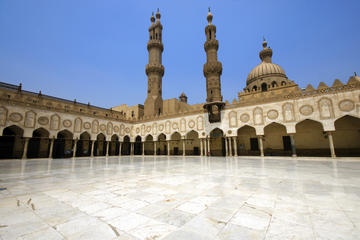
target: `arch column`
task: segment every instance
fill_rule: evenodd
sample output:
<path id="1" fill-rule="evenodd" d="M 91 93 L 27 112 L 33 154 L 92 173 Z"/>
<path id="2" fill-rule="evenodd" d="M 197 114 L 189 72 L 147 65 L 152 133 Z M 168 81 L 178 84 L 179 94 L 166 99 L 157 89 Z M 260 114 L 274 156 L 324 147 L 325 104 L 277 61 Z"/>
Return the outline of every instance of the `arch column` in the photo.
<path id="1" fill-rule="evenodd" d="M 145 154 L 145 142 L 142 142 L 142 156 L 146 155 Z"/>
<path id="2" fill-rule="evenodd" d="M 134 142 L 130 142 L 130 155 L 134 155 Z"/>
<path id="3" fill-rule="evenodd" d="M 203 156 L 203 139 L 200 139 L 200 156 Z"/>
<path id="4" fill-rule="evenodd" d="M 264 157 L 264 153 L 263 142 L 263 136 L 259 135 L 261 136 L 258 136 L 259 145 L 260 149 L 260 156 L 263 157 Z"/>
<path id="5" fill-rule="evenodd" d="M 204 144 L 205 148 L 204 146 L 205 154 L 203 155 L 207 156 L 208 149 L 207 144 L 207 139 L 205 139 L 207 138 L 203 139 Z"/>
<path id="6" fill-rule="evenodd" d="M 336 157 L 334 145 L 333 140 L 332 134 L 331 132 L 327 132 L 327 134 L 329 142 L 330 149 L 331 153 L 331 157 L 334 158 Z"/>
<path id="7" fill-rule="evenodd" d="M 237 151 L 237 137 L 232 137 L 234 141 L 234 156 L 237 157 L 238 156 Z"/>
<path id="8" fill-rule="evenodd" d="M 91 140 L 91 144 L 92 142 L 91 147 L 91 157 L 94 157 L 94 150 L 95 140 Z"/>
<path id="9" fill-rule="evenodd" d="M 50 139 L 50 147 L 49 154 L 49 158 L 52 158 L 54 143 L 54 137 Z"/>
<path id="10" fill-rule="evenodd" d="M 25 142 L 24 147 L 22 158 L 23 159 L 27 159 L 27 153 L 29 141 L 30 138 L 26 138 L 28 137 L 24 138 Z"/>
<path id="11" fill-rule="evenodd" d="M 292 134 L 288 135 L 290 136 L 291 147 L 292 153 L 292 157 L 297 157 L 296 151 L 296 147 L 295 144 L 294 135 Z"/>
<path id="12" fill-rule="evenodd" d="M 208 146 L 207 145 L 209 156 L 211 155 L 210 142 L 210 138 L 211 137 L 207 138 L 207 144 Z"/>
<path id="13" fill-rule="evenodd" d="M 184 157 L 186 155 L 186 151 L 185 142 L 185 137 L 183 137 L 182 141 L 183 155 Z"/>
<path id="14" fill-rule="evenodd" d="M 72 155 L 73 158 L 76 157 L 76 152 L 78 139 L 77 138 L 74 140 L 73 153 L 73 157 Z"/>
<path id="15" fill-rule="evenodd" d="M 105 141 L 106 143 L 106 157 L 109 156 L 109 146 L 111 142 L 112 141 Z"/>
<path id="16" fill-rule="evenodd" d="M 123 155 L 122 154 L 122 142 L 120 142 L 119 145 L 119 156 Z"/>
<path id="17" fill-rule="evenodd" d="M 153 141 L 154 145 L 154 156 L 158 155 L 156 153 L 156 141 Z"/>
<path id="18" fill-rule="evenodd" d="M 225 137 L 225 156 L 229 156 L 228 149 L 228 139 L 229 138 Z"/>
<path id="19" fill-rule="evenodd" d="M 167 155 L 170 156 L 170 140 L 167 140 Z"/>
<path id="20" fill-rule="evenodd" d="M 230 137 L 228 138 L 229 142 L 229 156 L 232 156 L 232 138 Z"/>

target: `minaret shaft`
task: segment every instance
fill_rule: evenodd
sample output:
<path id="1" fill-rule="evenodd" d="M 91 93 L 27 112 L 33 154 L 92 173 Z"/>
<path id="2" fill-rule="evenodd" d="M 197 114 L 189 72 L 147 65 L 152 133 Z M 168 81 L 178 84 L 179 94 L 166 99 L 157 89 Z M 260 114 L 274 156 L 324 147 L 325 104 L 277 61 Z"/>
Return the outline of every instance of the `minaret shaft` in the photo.
<path id="1" fill-rule="evenodd" d="M 148 77 L 148 86 L 147 97 L 144 104 L 144 117 L 152 117 L 161 114 L 163 110 L 162 87 L 162 78 L 164 74 L 164 67 L 162 64 L 162 54 L 163 50 L 162 37 L 162 26 L 160 22 L 160 14 L 158 11 L 156 14 L 156 23 L 153 15 L 151 19 L 152 24 L 149 29 L 149 39 L 147 47 L 149 54 L 149 62 L 146 66 L 146 73 Z"/>
<path id="2" fill-rule="evenodd" d="M 203 107 L 208 110 L 209 116 L 209 122 L 217 122 L 221 121 L 221 111 L 224 105 L 223 101 L 222 103 L 223 98 L 221 94 L 221 82 L 220 77 L 222 73 L 222 65 L 220 61 L 218 61 L 217 51 L 219 46 L 218 40 L 216 40 L 216 26 L 211 23 L 213 17 L 210 11 L 207 17 L 209 23 L 205 29 L 206 41 L 204 47 L 207 57 L 207 61 L 204 65 L 203 71 L 206 79 L 206 86 L 207 96 L 206 103 Z"/>

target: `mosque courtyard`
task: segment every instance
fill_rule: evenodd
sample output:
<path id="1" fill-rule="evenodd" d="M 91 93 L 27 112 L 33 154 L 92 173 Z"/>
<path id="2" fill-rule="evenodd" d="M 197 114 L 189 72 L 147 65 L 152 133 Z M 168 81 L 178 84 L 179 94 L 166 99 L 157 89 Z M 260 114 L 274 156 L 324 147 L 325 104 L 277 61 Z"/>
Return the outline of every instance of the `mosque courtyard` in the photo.
<path id="1" fill-rule="evenodd" d="M 332 158 L 242 157 L 169 157 L 165 156 L 129 157 L 78 158 L 68 159 L 0 160 L 0 239 L 164 239 L 168 240 L 187 239 L 308 239 L 360 239 L 360 158 Z"/>

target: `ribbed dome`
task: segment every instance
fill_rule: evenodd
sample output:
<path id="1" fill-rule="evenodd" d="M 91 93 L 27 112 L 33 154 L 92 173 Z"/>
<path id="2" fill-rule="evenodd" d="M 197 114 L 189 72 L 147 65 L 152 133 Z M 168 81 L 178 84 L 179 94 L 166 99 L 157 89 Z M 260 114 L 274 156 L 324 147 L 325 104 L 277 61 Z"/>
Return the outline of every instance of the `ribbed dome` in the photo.
<path id="1" fill-rule="evenodd" d="M 271 75 L 275 76 L 284 77 L 286 78 L 286 75 L 284 70 L 278 65 L 273 63 L 262 62 L 252 70 L 249 74 L 247 78 L 247 85 L 256 80 L 260 78 L 267 77 L 271 76 Z"/>

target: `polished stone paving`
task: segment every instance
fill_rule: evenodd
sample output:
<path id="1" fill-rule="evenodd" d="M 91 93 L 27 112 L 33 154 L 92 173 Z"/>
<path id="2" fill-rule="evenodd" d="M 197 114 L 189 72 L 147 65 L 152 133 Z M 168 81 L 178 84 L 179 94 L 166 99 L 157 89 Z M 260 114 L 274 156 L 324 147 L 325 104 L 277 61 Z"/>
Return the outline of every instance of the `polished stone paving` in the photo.
<path id="1" fill-rule="evenodd" d="M 329 158 L 294 158 L 272 157 L 263 159 L 258 157 L 230 157 L 226 158 L 214 157 L 139 157 L 84 158 L 47 160 L 0 160 L 0 188 L 8 188 L 0 192 L 0 239 L 142 239 L 146 240 L 159 239 L 173 240 L 234 239 L 360 239 L 360 158 L 333 160 Z"/>

